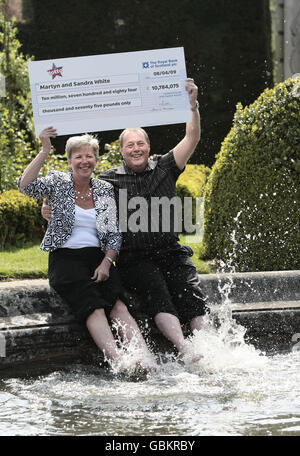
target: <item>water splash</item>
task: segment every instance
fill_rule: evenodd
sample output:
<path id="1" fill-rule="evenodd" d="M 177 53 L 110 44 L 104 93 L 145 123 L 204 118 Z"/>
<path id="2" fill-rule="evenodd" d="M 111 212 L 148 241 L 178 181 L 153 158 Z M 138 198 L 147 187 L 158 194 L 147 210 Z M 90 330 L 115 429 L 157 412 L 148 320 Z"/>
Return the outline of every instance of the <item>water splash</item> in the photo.
<path id="1" fill-rule="evenodd" d="M 250 368 L 259 368 L 265 366 L 265 359 L 261 352 L 257 350 L 251 345 L 246 343 L 244 339 L 244 328 L 232 321 L 231 325 L 225 324 L 220 326 L 216 329 L 212 327 L 210 330 L 198 331 L 194 331 L 193 335 L 190 339 L 192 357 L 198 354 L 202 353 L 204 357 L 195 363 L 186 359 L 186 369 L 190 372 L 202 374 L 210 374 L 228 371 L 246 370 Z"/>
<path id="2" fill-rule="evenodd" d="M 187 343 L 190 345 L 189 350 L 189 355 L 184 358 L 185 365 L 188 371 L 201 374 L 206 373 L 216 373 L 222 371 L 251 369 L 252 368 L 260 368 L 266 365 L 267 359 L 263 353 L 245 340 L 246 328 L 236 322 L 232 313 L 232 303 L 230 297 L 235 286 L 233 276 L 235 272 L 235 259 L 238 249 L 235 230 L 230 235 L 233 247 L 229 255 L 226 263 L 221 261 L 219 263 L 217 272 L 218 280 L 218 289 L 221 302 L 209 303 L 210 313 L 205 315 L 203 329 L 200 331 L 194 331 L 193 335 L 189 337 Z M 229 273 L 225 280 L 220 276 L 225 272 Z M 201 354 L 204 356 L 195 363 L 193 359 L 197 358 Z M 237 214 L 235 221 L 238 222 L 241 212 Z"/>
<path id="3" fill-rule="evenodd" d="M 141 377 L 141 371 L 136 367 L 146 362 L 152 362 L 155 355 L 159 368 L 150 375 L 158 375 L 162 378 L 166 376 L 180 375 L 187 372 L 199 375 L 217 373 L 223 371 L 250 369 L 264 367 L 266 360 L 264 354 L 249 343 L 245 341 L 246 328 L 236 322 L 232 314 L 232 305 L 230 296 L 235 285 L 232 276 L 228 275 L 225 281 L 219 276 L 218 290 L 221 297 L 221 302 L 209 303 L 210 312 L 204 316 L 203 328 L 199 331 L 195 330 L 186 340 L 187 355 L 179 356 L 174 353 L 151 353 L 152 360 L 147 358 L 136 334 L 130 341 L 117 336 L 121 356 L 119 360 L 109 361 L 112 374 L 117 375 L 126 373 L 128 377 Z M 223 273 L 225 269 L 235 273 L 234 266 L 230 262 L 221 264 L 217 274 Z M 121 326 L 116 326 L 116 334 L 124 332 L 119 330 Z M 234 243 L 234 232 L 232 236 Z"/>
<path id="4" fill-rule="evenodd" d="M 128 338 L 125 325 L 119 321 L 114 321 L 112 326 L 116 336 L 116 341 L 119 348 L 119 357 L 116 359 L 109 359 L 105 358 L 105 361 L 109 364 L 111 372 L 115 375 L 121 375 L 129 378 L 134 377 L 140 378 L 146 375 L 150 368 L 154 368 L 156 364 L 154 357 L 150 349 L 146 350 L 144 346 L 142 345 L 140 336 L 137 332 L 133 332 L 132 338 Z"/>

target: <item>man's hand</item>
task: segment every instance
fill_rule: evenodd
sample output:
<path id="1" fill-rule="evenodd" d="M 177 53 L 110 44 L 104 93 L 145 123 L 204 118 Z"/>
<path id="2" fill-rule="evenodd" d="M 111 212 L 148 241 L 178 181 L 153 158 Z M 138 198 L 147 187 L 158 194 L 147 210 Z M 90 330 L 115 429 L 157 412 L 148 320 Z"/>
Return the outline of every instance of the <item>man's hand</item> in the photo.
<path id="1" fill-rule="evenodd" d="M 200 115 L 199 115 L 197 99 L 198 93 L 198 88 L 195 84 L 193 78 L 186 78 L 186 89 L 188 93 L 192 113 L 192 117 L 191 122 L 186 123 L 186 133 L 184 138 L 177 144 L 173 150 L 176 163 L 179 169 L 183 169 L 194 151 L 197 145 L 200 140 L 201 133 L 200 122 Z"/>
<path id="2" fill-rule="evenodd" d="M 41 213 L 44 219 L 45 219 L 49 222 L 51 220 L 51 216 L 52 212 L 51 207 L 48 203 L 48 199 L 44 199 L 43 202 L 42 208 L 41 209 Z"/>
<path id="3" fill-rule="evenodd" d="M 186 86 L 185 86 L 188 93 L 189 97 L 190 106 L 193 108 L 195 107 L 198 95 L 198 88 L 195 84 L 194 81 L 195 80 L 191 78 L 187 78 L 186 81 Z"/>

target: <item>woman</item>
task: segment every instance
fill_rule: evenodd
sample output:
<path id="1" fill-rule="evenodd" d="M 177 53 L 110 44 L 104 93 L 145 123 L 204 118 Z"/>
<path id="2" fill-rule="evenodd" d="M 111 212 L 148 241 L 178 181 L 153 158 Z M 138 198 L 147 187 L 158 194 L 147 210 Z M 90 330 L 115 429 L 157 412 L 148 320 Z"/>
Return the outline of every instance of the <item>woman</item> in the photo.
<path id="1" fill-rule="evenodd" d="M 53 126 L 43 129 L 39 137 L 43 148 L 25 170 L 19 181 L 19 190 L 30 197 L 47 197 L 52 208 L 52 216 L 40 248 L 49 252 L 49 283 L 70 306 L 78 321 L 85 323 L 93 339 L 109 361 L 121 361 L 122 352 L 118 347 L 111 331 L 108 319 L 118 323 L 120 335 L 124 340 L 130 342 L 134 336 L 143 352 L 142 358 L 135 363 L 145 368 L 154 368 L 156 364 L 145 342 L 135 321 L 130 314 L 125 304 L 121 299 L 123 291 L 117 271 L 113 264 L 120 250 L 121 238 L 118 228 L 115 199 L 112 185 L 102 180 L 91 178 L 98 157 L 99 147 L 97 139 L 89 135 L 70 137 L 66 144 L 66 150 L 70 174 L 54 170 L 42 178 L 37 177 L 51 149 L 51 137 L 57 137 L 57 132 Z"/>

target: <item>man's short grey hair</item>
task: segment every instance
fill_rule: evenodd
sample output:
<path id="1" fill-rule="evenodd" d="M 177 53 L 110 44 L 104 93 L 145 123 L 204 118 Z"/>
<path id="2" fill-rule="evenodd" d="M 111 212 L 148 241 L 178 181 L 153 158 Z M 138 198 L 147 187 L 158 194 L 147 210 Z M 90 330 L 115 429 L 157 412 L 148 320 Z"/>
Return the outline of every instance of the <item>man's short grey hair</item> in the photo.
<path id="1" fill-rule="evenodd" d="M 99 157 L 99 143 L 97 138 L 93 136 L 88 134 L 83 134 L 85 135 L 78 136 L 74 136 L 69 138 L 66 143 L 65 150 L 68 160 L 70 160 L 72 155 L 73 151 L 82 147 L 90 146 L 92 149 L 96 159 L 96 161 Z"/>
<path id="2" fill-rule="evenodd" d="M 143 134 L 147 143 L 150 144 L 150 140 L 148 135 L 146 131 L 142 128 L 138 128 L 140 127 L 136 128 L 127 128 L 123 130 L 119 137 L 119 138 L 120 147 L 123 147 L 124 136 L 128 133 L 131 132 L 139 132 Z"/>

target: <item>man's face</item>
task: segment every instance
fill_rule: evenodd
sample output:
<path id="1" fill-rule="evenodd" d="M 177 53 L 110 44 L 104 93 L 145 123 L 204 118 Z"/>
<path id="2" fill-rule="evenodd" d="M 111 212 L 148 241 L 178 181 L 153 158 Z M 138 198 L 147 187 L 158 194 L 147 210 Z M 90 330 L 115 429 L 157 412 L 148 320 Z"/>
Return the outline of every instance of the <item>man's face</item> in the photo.
<path id="1" fill-rule="evenodd" d="M 131 169 L 136 172 L 141 172 L 145 169 L 147 164 L 150 151 L 150 146 L 147 141 L 143 133 L 139 131 L 131 131 L 126 133 L 123 139 L 123 145 L 121 148 L 121 153 L 127 165 Z"/>

